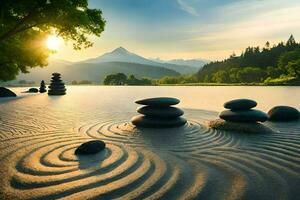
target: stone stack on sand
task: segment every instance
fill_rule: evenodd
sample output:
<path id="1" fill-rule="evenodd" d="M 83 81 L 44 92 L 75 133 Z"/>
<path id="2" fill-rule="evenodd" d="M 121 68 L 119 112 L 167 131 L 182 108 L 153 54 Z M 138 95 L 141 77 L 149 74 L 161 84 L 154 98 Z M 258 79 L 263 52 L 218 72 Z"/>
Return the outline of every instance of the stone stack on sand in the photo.
<path id="1" fill-rule="evenodd" d="M 137 112 L 141 114 L 132 118 L 132 124 L 138 127 L 155 128 L 169 128 L 182 126 L 186 124 L 187 120 L 181 117 L 184 113 L 181 109 L 174 107 L 171 106 L 176 105 L 181 101 L 175 98 L 164 97 L 160 97 L 158 98 L 152 98 L 139 100 L 134 103 L 136 103 L 145 106 L 138 108 Z"/>
<path id="2" fill-rule="evenodd" d="M 41 93 L 45 93 L 47 90 L 46 91 L 46 86 L 44 80 L 42 80 L 40 84 L 39 92 Z"/>
<path id="3" fill-rule="evenodd" d="M 237 122 L 244 122 L 248 123 L 257 122 L 264 122 L 268 120 L 268 116 L 267 114 L 259 110 L 251 109 L 257 106 L 257 104 L 255 101 L 248 99 L 237 99 L 225 103 L 224 106 L 225 108 L 230 109 L 224 111 L 220 113 L 219 117 L 224 120 L 226 121 Z"/>
<path id="4" fill-rule="evenodd" d="M 64 82 L 61 79 L 61 75 L 58 73 L 53 73 L 52 76 L 51 81 L 48 92 L 48 95 L 64 95 L 66 94 L 66 90 Z"/>
<path id="5" fill-rule="evenodd" d="M 258 122 L 264 122 L 268 120 L 268 115 L 261 111 L 253 109 L 258 104 L 254 101 L 249 99 L 237 99 L 224 103 L 224 107 L 229 110 L 222 111 L 219 116 L 222 119 L 214 120 L 209 122 L 209 127 L 211 128 L 230 131 L 246 132 L 255 133 L 271 133 L 274 131 L 269 128 Z"/>

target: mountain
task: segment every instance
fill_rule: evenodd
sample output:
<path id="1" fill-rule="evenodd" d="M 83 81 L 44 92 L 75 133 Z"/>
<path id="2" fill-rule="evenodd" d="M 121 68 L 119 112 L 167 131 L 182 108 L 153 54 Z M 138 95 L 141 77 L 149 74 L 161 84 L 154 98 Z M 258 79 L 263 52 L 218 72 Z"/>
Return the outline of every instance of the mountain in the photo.
<path id="1" fill-rule="evenodd" d="M 62 78 L 66 83 L 70 83 L 74 80 L 79 81 L 83 80 L 87 80 L 98 83 L 103 81 L 105 77 L 110 74 L 121 73 L 128 75 L 132 74 L 138 78 L 146 77 L 156 79 L 161 78 L 165 76 L 176 76 L 181 75 L 177 72 L 166 68 L 149 65 L 137 64 L 138 63 L 115 62 L 93 63 L 82 63 L 84 62 L 76 63 L 66 63 L 53 61 L 49 63 L 49 66 L 42 68 L 35 68 L 31 70 L 29 74 L 21 74 L 16 78 L 19 80 L 34 81 L 38 83 L 42 80 L 49 82 L 50 77 L 53 72 L 58 72 L 62 74 Z"/>
<path id="2" fill-rule="evenodd" d="M 130 52 L 124 48 L 123 47 L 119 47 L 112 51 L 113 52 L 106 53 L 98 57 L 82 61 L 84 63 L 94 63 L 113 62 L 121 62 L 134 63 L 151 65 L 155 65 L 156 63 L 151 61 L 136 54 Z"/>
<path id="3" fill-rule="evenodd" d="M 157 62 L 143 57 L 133 53 L 129 51 L 122 47 L 119 47 L 112 51 L 113 52 L 106 53 L 98 57 L 82 61 L 81 63 L 90 63 L 97 64 L 95 63 L 114 62 L 120 62 L 135 63 L 154 66 L 167 68 L 168 69 L 176 71 L 181 74 L 189 74 L 196 73 L 201 67 L 201 66 L 197 68 L 190 66 L 182 64 L 171 63 L 165 62 Z"/>
<path id="4" fill-rule="evenodd" d="M 175 63 L 183 63 L 183 61 L 179 61 L 172 63 L 157 62 L 130 52 L 123 47 L 119 47 L 111 52 L 102 55 L 98 57 L 78 62 L 69 62 L 61 60 L 50 60 L 48 66 L 43 68 L 35 68 L 31 69 L 29 74 L 21 74 L 16 78 L 19 80 L 33 81 L 38 82 L 42 80 L 48 81 L 52 72 L 58 72 L 62 74 L 64 80 L 68 83 L 74 80 L 78 81 L 85 80 L 100 83 L 106 75 L 117 73 L 123 73 L 128 75 L 132 74 L 139 78 L 146 77 L 156 79 L 166 76 L 178 76 L 181 74 L 194 74 L 201 68 L 199 67 L 189 66 Z"/>
<path id="5" fill-rule="evenodd" d="M 169 60 L 165 62 L 172 64 L 181 65 L 182 65 L 194 67 L 198 69 L 199 69 L 209 62 L 211 62 L 207 60 L 195 59 L 186 59 L 188 60 L 180 59 L 172 59 L 174 60 Z"/>

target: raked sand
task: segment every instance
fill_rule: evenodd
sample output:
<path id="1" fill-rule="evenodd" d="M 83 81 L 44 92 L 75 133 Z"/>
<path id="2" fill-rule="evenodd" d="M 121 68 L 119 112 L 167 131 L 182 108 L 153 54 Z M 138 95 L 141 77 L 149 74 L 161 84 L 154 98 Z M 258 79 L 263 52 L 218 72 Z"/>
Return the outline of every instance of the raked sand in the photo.
<path id="1" fill-rule="evenodd" d="M 185 116 L 188 120 L 188 124 L 180 128 L 159 130 L 155 129 L 137 129 L 129 123 L 131 117 L 136 114 L 133 99 L 137 97 L 143 97 L 142 93 L 121 93 L 115 94 L 108 89 L 91 91 L 87 91 L 83 87 L 79 89 L 69 89 L 67 96 L 57 97 L 49 97 L 45 94 L 30 95 L 14 100 L 0 102 L 0 199 L 119 199 L 238 199 L 261 200 L 292 199 L 300 199 L 300 122 L 282 123 L 264 123 L 268 127 L 273 129 L 276 133 L 272 134 L 247 134 L 212 130 L 206 127 L 208 120 L 217 118 L 217 112 L 194 109 L 185 109 Z M 108 143 L 105 151 L 93 156 L 74 156 L 74 150 L 82 143 L 94 139 L 100 139 Z"/>

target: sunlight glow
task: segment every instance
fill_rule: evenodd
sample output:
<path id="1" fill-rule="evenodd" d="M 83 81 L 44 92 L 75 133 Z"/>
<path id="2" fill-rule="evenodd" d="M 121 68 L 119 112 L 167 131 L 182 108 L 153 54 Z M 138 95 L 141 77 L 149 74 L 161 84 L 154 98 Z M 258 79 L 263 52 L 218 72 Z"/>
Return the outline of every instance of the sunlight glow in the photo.
<path id="1" fill-rule="evenodd" d="M 59 48 L 62 42 L 61 39 L 62 41 L 62 39 L 54 35 L 50 35 L 47 39 L 46 42 L 47 48 L 53 51 L 57 51 Z"/>

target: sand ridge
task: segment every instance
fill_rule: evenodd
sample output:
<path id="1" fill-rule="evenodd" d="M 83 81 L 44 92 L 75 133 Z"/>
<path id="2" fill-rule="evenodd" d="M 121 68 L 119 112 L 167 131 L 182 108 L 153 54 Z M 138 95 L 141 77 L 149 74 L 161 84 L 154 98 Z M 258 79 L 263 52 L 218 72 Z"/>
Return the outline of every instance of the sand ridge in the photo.
<path id="1" fill-rule="evenodd" d="M 62 98 L 53 98 L 49 100 L 47 96 L 38 95 L 11 101 L 1 105 L 0 114 L 0 160 L 2 164 L 0 171 L 0 199 L 181 199 L 296 199 L 300 195 L 298 188 L 300 181 L 300 122 L 282 123 L 267 123 L 266 125 L 276 130 L 277 134 L 248 134 L 213 130 L 205 126 L 208 120 L 217 116 L 215 112 L 196 110 L 185 110 L 188 123 L 183 127 L 163 130 L 151 129 L 137 129 L 128 121 L 136 112 L 126 109 L 117 111 L 108 102 L 104 101 L 81 107 L 77 105 L 68 104 L 68 95 Z M 87 157 L 74 155 L 75 149 L 82 143 L 94 139 L 101 139 L 107 143 L 106 150 L 93 156 Z"/>

